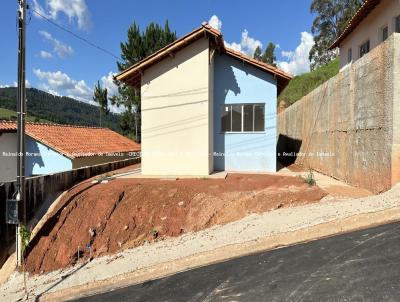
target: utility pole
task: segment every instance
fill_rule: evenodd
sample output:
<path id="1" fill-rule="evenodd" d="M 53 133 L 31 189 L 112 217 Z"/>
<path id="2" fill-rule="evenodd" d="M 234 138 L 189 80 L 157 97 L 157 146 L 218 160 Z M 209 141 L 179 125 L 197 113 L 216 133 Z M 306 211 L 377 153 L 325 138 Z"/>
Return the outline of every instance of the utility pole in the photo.
<path id="1" fill-rule="evenodd" d="M 19 267 L 22 262 L 22 252 L 20 236 L 21 218 L 25 225 L 27 221 L 26 212 L 25 181 L 25 125 L 26 103 L 25 76 L 25 52 L 26 30 L 26 11 L 27 5 L 26 0 L 18 0 L 18 33 L 19 37 L 18 50 L 18 73 L 17 110 L 18 115 L 17 138 L 17 174 L 16 197 L 18 205 L 18 215 L 19 223 L 17 227 L 16 245 L 17 263 Z M 22 205 L 22 216 L 21 213 L 21 203 Z"/>

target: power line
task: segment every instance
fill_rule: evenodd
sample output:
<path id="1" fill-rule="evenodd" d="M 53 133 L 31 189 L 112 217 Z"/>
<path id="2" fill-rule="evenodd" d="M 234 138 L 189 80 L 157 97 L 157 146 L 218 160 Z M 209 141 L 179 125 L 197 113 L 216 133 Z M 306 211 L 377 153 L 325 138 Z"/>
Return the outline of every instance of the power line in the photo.
<path id="1" fill-rule="evenodd" d="M 87 39 L 80 36 L 68 29 L 53 21 L 47 17 L 40 13 L 34 9 L 30 7 L 29 9 L 36 14 L 53 25 L 66 32 L 70 34 L 76 38 L 97 49 L 113 57 L 119 61 L 121 59 L 120 58 L 111 52 L 104 48 L 95 44 Z"/>

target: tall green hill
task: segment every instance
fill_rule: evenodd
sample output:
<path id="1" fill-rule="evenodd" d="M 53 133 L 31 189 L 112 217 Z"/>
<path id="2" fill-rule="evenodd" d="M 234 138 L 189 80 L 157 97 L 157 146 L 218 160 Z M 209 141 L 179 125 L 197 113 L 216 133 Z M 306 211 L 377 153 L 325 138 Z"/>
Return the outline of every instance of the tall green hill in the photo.
<path id="1" fill-rule="evenodd" d="M 100 126 L 99 107 L 67 97 L 56 96 L 34 88 L 29 88 L 27 91 L 27 112 L 29 121 L 51 122 L 55 123 L 88 126 Z M 0 111 L 2 119 L 7 119 L 12 120 L 16 119 L 17 97 L 17 90 L 14 86 L 7 88 L 0 88 L 0 108 L 7 109 Z M 120 131 L 118 124 L 119 118 L 118 114 L 111 113 L 103 119 L 103 127 L 107 127 L 116 131 Z"/>

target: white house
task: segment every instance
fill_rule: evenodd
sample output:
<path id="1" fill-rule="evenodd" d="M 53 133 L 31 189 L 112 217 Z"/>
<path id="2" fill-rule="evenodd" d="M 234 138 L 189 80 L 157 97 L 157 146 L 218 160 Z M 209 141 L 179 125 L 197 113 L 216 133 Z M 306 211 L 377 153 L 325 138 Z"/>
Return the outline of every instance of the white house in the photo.
<path id="1" fill-rule="evenodd" d="M 140 150 L 140 145 L 125 137 L 107 128 L 101 128 L 39 123 L 26 123 L 26 137 L 25 141 L 26 149 L 26 157 L 25 164 L 26 176 L 55 173 L 83 167 L 95 165 L 134 157 Z M 15 122 L 4 121 L 0 121 L 0 182 L 11 181 L 16 179 L 17 153 L 17 126 Z"/>
<path id="2" fill-rule="evenodd" d="M 116 79 L 141 90 L 142 122 L 142 175 L 207 175 L 215 171 L 238 171 L 267 172 L 276 171 L 276 122 L 277 96 L 285 87 L 292 77 L 279 69 L 246 56 L 225 46 L 221 33 L 206 24 L 198 28 L 117 75 Z"/>
<path id="3" fill-rule="evenodd" d="M 361 7 L 352 18 L 345 29 L 331 46 L 330 49 L 340 48 L 340 65 L 342 68 L 360 58 L 374 48 L 385 41 L 394 32 L 400 33 L 400 0 L 366 0 Z"/>

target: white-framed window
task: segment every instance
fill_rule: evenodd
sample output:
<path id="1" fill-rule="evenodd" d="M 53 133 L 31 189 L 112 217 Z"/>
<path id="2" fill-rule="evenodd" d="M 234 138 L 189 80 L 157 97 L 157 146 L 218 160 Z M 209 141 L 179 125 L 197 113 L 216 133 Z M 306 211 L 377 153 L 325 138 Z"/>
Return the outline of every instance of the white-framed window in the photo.
<path id="1" fill-rule="evenodd" d="M 381 40 L 383 43 L 386 39 L 387 41 L 387 39 L 389 35 L 389 28 L 386 24 L 386 26 L 382 27 L 381 32 Z"/>
<path id="2" fill-rule="evenodd" d="M 247 103 L 245 104 L 226 104 L 221 107 L 221 132 L 226 133 L 244 133 L 265 132 L 265 105 L 257 103 Z"/>
<path id="3" fill-rule="evenodd" d="M 360 50 L 359 54 L 360 58 L 362 57 L 370 51 L 370 42 L 369 40 L 367 41 L 360 46 Z"/>
<path id="4" fill-rule="evenodd" d="M 395 32 L 400 33 L 400 15 L 396 17 L 395 20 Z"/>
<path id="5" fill-rule="evenodd" d="M 353 58 L 352 57 L 352 48 L 349 48 L 348 51 L 348 59 L 347 57 L 348 63 L 351 63 Z"/>

